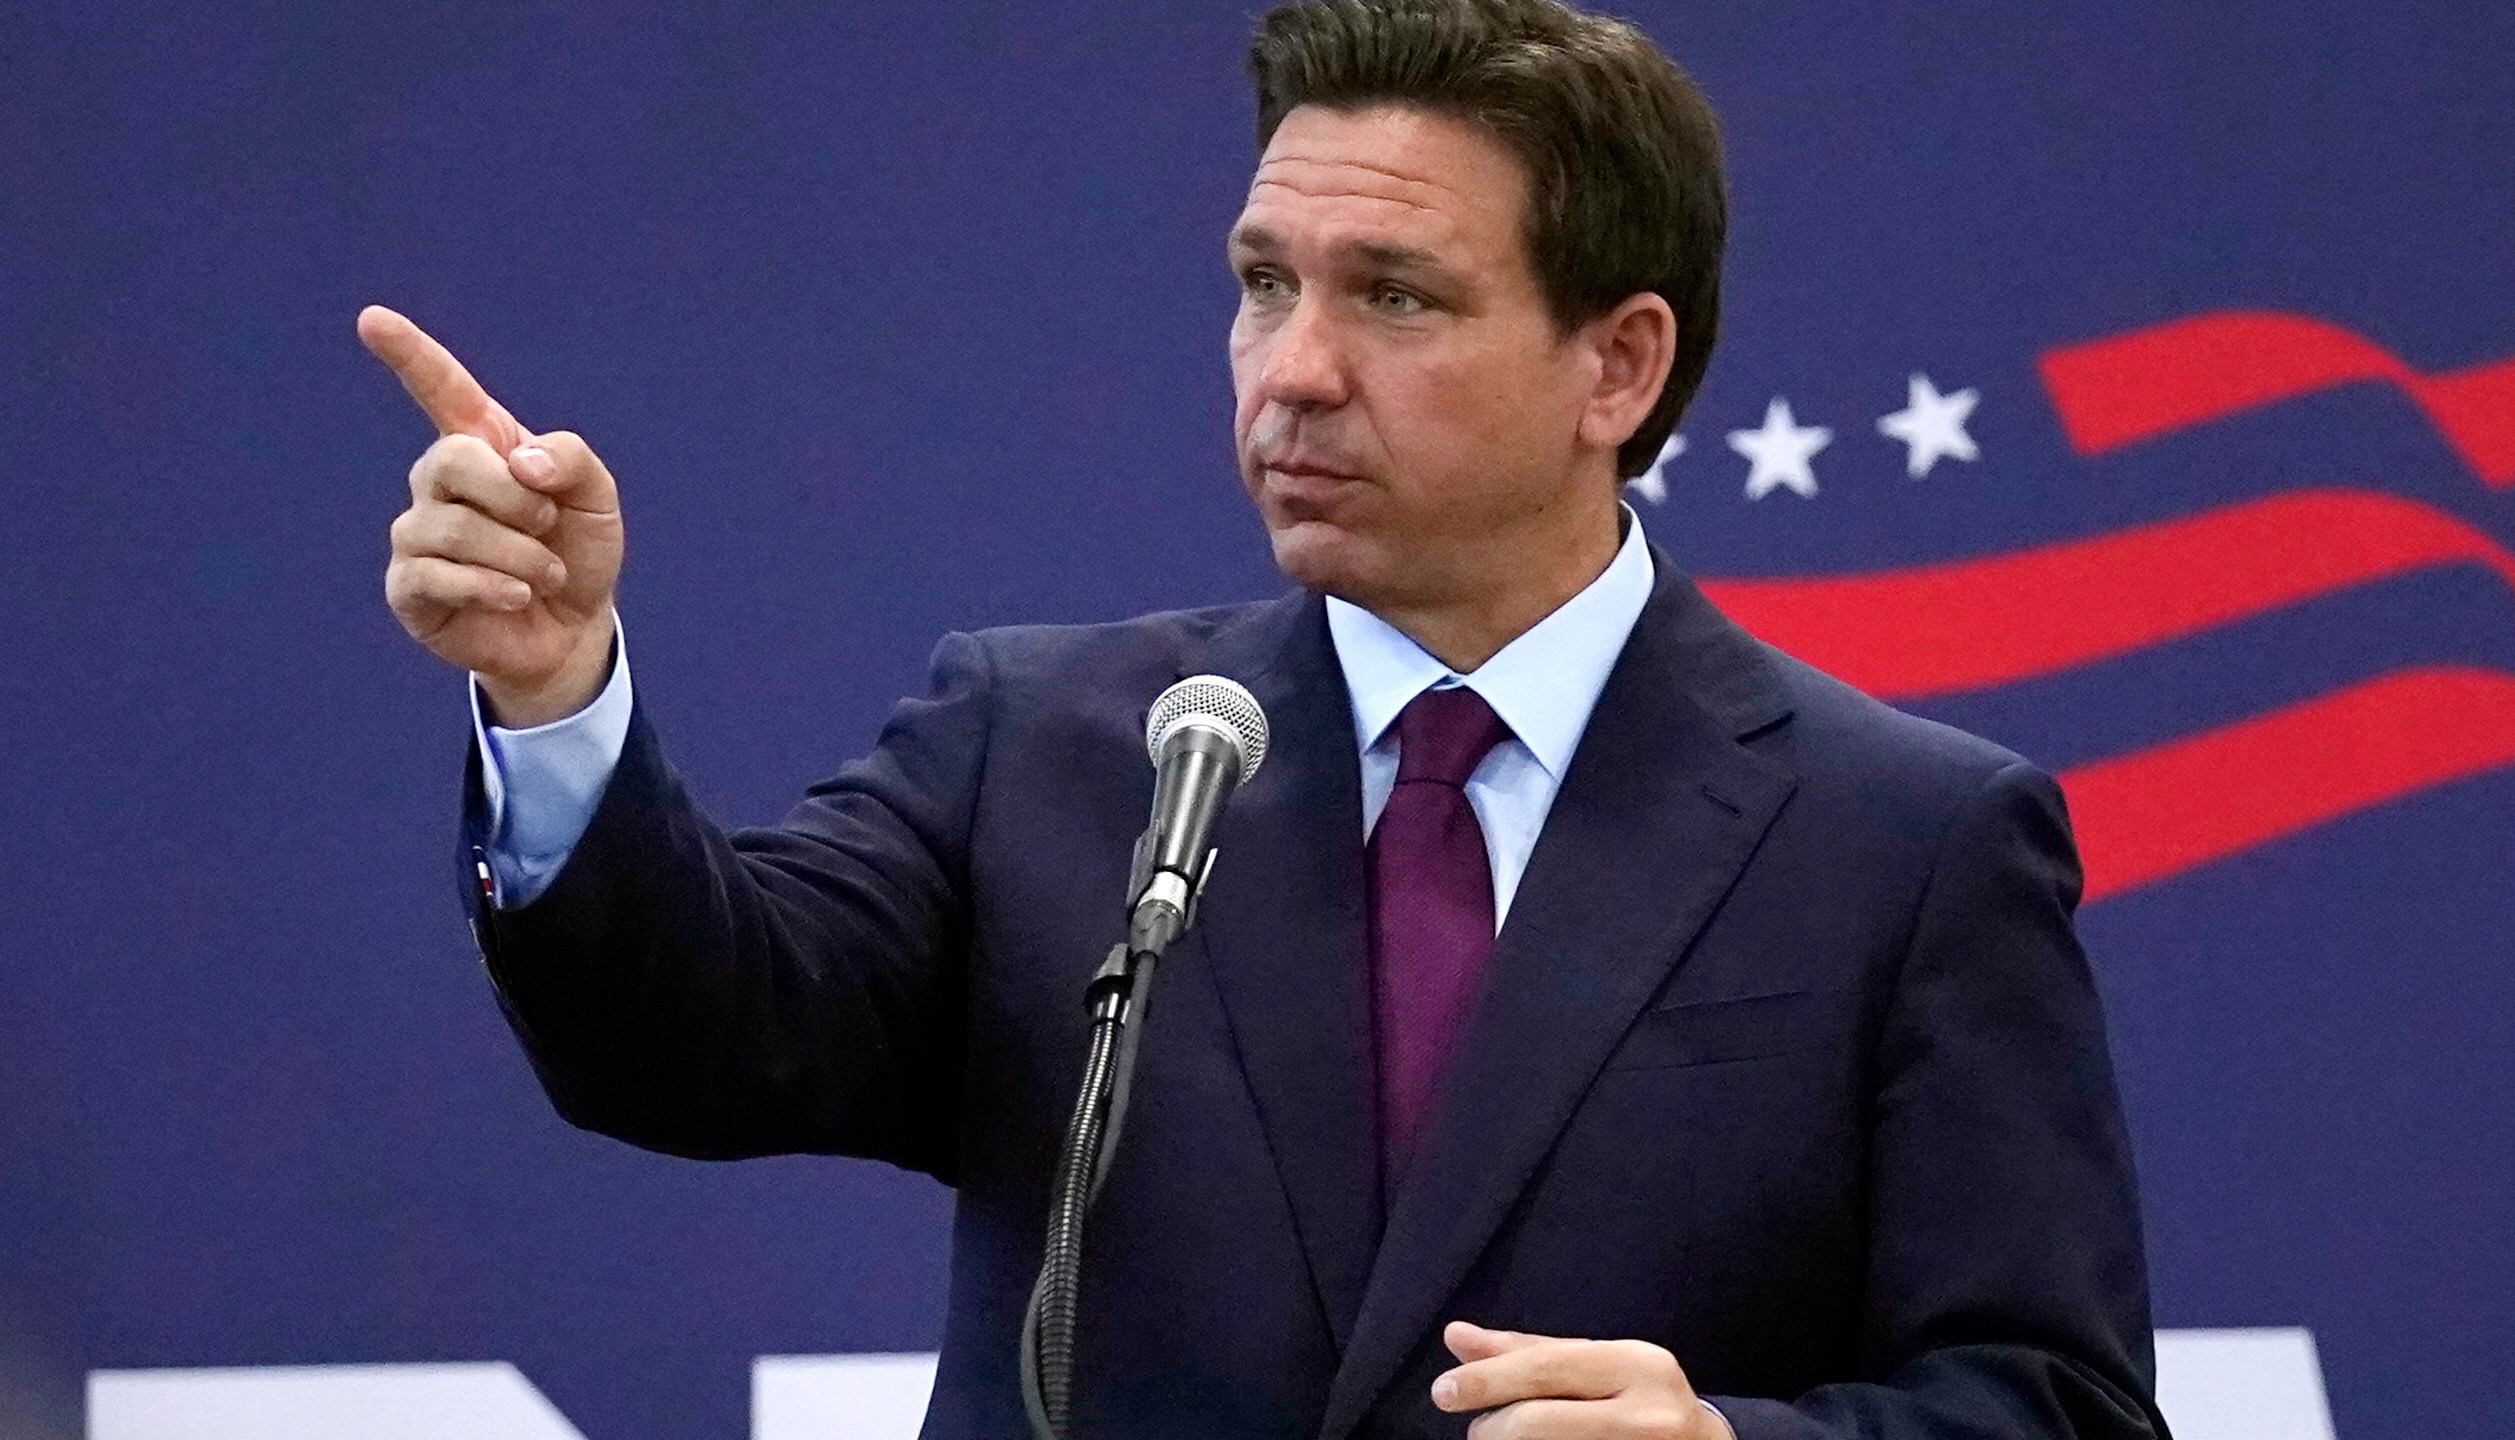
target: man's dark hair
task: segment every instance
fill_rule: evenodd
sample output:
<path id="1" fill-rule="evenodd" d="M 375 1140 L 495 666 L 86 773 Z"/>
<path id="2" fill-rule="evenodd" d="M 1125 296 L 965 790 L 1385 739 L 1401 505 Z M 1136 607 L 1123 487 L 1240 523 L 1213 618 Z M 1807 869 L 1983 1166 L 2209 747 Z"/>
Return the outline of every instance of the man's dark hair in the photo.
<path id="1" fill-rule="evenodd" d="M 1726 207 L 1717 120 L 1693 81 L 1633 26 L 1550 0 L 1304 0 L 1274 8 L 1259 21 L 1248 52 L 1262 150 L 1290 110 L 1307 103 L 1343 110 L 1390 102 L 1450 114 L 1481 125 L 1523 161 L 1532 181 L 1523 232 L 1531 263 L 1553 319 L 1566 334 L 1644 290 L 1659 293 L 1675 312 L 1677 353 L 1657 404 L 1618 452 L 1618 473 L 1628 479 L 1648 469 L 1700 384 L 1716 339 Z"/>

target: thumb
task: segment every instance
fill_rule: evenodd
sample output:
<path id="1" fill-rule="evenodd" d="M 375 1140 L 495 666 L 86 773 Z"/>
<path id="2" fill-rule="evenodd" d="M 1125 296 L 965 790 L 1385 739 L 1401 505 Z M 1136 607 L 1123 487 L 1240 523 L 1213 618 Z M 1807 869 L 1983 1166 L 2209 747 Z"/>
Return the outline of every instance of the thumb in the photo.
<path id="1" fill-rule="evenodd" d="M 553 499 L 564 509 L 594 514 L 614 514 L 618 508 L 617 486 L 606 466 L 579 435 L 566 430 L 525 437 L 508 455 L 509 471 L 518 482 Z"/>
<path id="2" fill-rule="evenodd" d="M 1469 1363 L 1548 1342 L 1551 1337 L 1487 1328 L 1463 1321 L 1452 1321 L 1445 1327 L 1443 1335 L 1444 1344 L 1460 1362 Z"/>

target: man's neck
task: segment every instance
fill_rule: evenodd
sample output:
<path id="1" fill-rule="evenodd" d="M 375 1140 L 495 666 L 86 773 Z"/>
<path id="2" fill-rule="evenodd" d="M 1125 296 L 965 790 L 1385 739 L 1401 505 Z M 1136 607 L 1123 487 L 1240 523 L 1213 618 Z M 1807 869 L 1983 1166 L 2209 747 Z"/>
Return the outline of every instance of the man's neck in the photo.
<path id="1" fill-rule="evenodd" d="M 1368 607 L 1455 673 L 1469 674 L 1595 581 L 1612 562 L 1622 542 L 1622 508 L 1620 498 L 1600 519 L 1582 525 L 1564 539 L 1510 546 L 1501 565 L 1479 585 L 1441 603 L 1413 606 Z"/>

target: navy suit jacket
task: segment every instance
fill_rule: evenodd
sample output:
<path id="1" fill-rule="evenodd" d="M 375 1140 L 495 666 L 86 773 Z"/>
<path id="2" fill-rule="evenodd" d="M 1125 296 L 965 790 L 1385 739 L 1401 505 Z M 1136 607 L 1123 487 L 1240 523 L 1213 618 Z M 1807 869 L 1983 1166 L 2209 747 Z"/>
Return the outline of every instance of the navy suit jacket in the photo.
<path id="1" fill-rule="evenodd" d="M 1149 699 L 1182 675 L 1213 671 L 1245 682 L 1272 718 L 1274 749 L 1229 806 L 1203 911 L 1152 990 L 1129 1123 L 1086 1241 L 1078 1432 L 1127 1437 L 1458 1437 L 1468 1422 L 1429 1405 L 1447 1319 L 1556 1335 L 1647 1339 L 1670 1349 L 1746 1440 L 2160 1435 L 2136 1191 L 2094 987 L 2070 919 L 2081 880 L 2057 787 L 2007 751 L 1881 705 L 1747 637 L 1656 553 L 1659 581 L 1592 715 L 1498 940 L 1485 990 L 1406 1184 L 1384 1198 L 1376 1166 L 1358 764 L 1347 694 L 1316 595 L 1085 627 L 1008 629 L 945 639 L 926 695 L 900 704 L 872 753 L 811 790 L 779 828 L 724 832 L 700 814 L 640 715 L 587 833 L 544 895 L 508 912 L 470 902 L 501 1003 L 564 1117 L 647 1148 L 707 1158 L 804 1151 L 876 1157 L 956 1188 L 947 1325 L 925 1437 L 1021 1436 L 1015 1337 L 1041 1246 L 1048 1179 L 1083 1059 L 1085 981 L 1121 928 L 1129 849 L 1150 808 L 1142 723 Z"/>

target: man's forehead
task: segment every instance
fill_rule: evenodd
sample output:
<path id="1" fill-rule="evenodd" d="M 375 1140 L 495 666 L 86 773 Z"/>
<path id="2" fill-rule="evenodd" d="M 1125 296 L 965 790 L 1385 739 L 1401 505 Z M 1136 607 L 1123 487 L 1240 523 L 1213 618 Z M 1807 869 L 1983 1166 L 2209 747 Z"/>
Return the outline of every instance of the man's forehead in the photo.
<path id="1" fill-rule="evenodd" d="M 1378 195 L 1334 189 L 1299 189 L 1261 184 L 1252 187 L 1249 199 L 1227 238 L 1232 248 L 1264 256 L 1313 245 L 1354 252 L 1427 252 L 1453 247 L 1475 229 L 1445 206 L 1412 204 Z"/>
<path id="2" fill-rule="evenodd" d="M 1274 191 L 1273 199 L 1349 199 L 1417 209 L 1447 209 L 1469 193 L 1454 177 L 1404 165 L 1405 156 L 1383 157 L 1367 153 L 1328 155 L 1313 153 L 1269 154 L 1252 176 L 1249 199 L 1254 202 Z"/>
<path id="3" fill-rule="evenodd" d="M 1466 122 L 1425 111 L 1394 107 L 1344 111 L 1304 106 L 1287 115 L 1255 171 L 1235 241 L 1279 242 L 1292 221 L 1329 221 L 1341 229 L 1385 229 L 1433 238 L 1484 230 L 1513 231 L 1526 188 L 1516 161 L 1494 141 Z"/>

